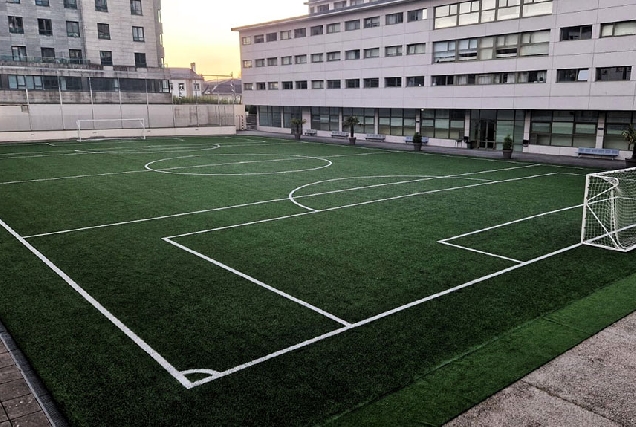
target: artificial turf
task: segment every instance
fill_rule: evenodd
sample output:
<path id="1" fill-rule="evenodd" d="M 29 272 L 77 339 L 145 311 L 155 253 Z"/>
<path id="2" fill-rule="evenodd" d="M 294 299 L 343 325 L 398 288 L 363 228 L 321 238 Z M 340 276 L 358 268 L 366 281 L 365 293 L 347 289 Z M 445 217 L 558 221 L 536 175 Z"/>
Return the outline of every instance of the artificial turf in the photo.
<path id="1" fill-rule="evenodd" d="M 151 425 L 387 425 L 393 419 L 400 425 L 439 425 L 635 308 L 624 279 L 636 273 L 631 256 L 582 246 L 537 262 L 531 261 L 579 242 L 581 209 L 559 210 L 581 204 L 587 170 L 583 169 L 287 141 L 272 138 L 234 137 L 0 146 L 0 218 L 177 369 L 206 369 L 220 372 L 246 366 L 224 377 L 187 389 L 7 231 L 0 229 L 1 292 L 0 317 L 42 378 L 73 426 Z M 307 305 L 324 311 L 354 327 L 251 366 L 243 365 L 344 327 Z M 441 240 L 511 222 L 505 226 L 456 238 L 451 242 L 483 253 L 440 244 Z M 427 301 L 422 300 L 479 278 L 486 279 Z M 516 263 L 492 254 L 532 263 L 498 274 Z M 302 305 L 261 285 L 269 286 L 307 304 Z M 198 373 L 187 378 L 193 382 L 207 377 Z"/>

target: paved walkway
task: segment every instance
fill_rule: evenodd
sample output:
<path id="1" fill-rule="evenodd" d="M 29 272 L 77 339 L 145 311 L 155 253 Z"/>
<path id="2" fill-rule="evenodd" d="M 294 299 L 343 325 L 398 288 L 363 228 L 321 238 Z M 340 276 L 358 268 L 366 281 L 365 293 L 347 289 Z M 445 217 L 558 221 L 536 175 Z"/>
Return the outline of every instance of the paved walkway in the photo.
<path id="1" fill-rule="evenodd" d="M 449 427 L 479 426 L 488 427 L 545 427 L 621 427 L 636 426 L 636 312 L 573 349 L 521 380 L 488 399 L 449 423 Z M 63 427 L 66 423 L 51 403 L 50 398 L 0 322 L 0 427 Z M 606 169 L 624 168 L 624 162 L 618 161 L 562 156 L 549 156 L 515 152 L 512 160 Z M 501 158 L 501 152 L 425 146 L 423 152 L 491 158 Z M 412 150 L 412 145 L 362 141 L 356 142 L 359 146 L 397 150 Z M 346 141 L 327 138 L 303 137 L 304 140 L 345 145 Z M 283 137 L 291 139 L 292 135 L 241 132 L 246 135 Z"/>

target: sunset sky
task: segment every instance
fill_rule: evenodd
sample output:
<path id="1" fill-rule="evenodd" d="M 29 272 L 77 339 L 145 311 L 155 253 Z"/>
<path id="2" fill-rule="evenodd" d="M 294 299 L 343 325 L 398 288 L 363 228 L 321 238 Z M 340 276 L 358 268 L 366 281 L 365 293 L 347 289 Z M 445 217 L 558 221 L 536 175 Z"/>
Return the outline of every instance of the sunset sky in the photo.
<path id="1" fill-rule="evenodd" d="M 197 63 L 197 72 L 201 74 L 229 74 L 233 71 L 236 78 L 240 73 L 240 59 L 238 33 L 232 32 L 230 28 L 306 14 L 308 9 L 303 0 L 276 0 L 272 1 L 256 0 L 162 0 L 162 16 L 164 36 L 165 62 L 169 67 L 188 67 L 191 62 Z"/>

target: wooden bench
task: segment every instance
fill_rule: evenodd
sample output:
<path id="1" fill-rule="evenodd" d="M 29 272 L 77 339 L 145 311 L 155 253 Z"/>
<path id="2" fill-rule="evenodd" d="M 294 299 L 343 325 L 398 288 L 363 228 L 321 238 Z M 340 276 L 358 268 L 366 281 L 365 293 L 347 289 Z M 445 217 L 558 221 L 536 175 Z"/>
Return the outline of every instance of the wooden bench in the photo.
<path id="1" fill-rule="evenodd" d="M 343 138 L 347 138 L 349 137 L 349 133 L 347 132 L 336 131 L 332 131 L 332 132 L 331 136 L 334 137 Z"/>
<path id="2" fill-rule="evenodd" d="M 317 130 L 311 129 L 306 129 L 304 132 L 305 135 L 311 136 L 315 136 L 317 134 Z"/>
<path id="3" fill-rule="evenodd" d="M 614 160 L 619 154 L 619 150 L 615 149 L 592 148 L 584 147 L 579 147 L 577 152 L 578 156 L 584 155 L 588 155 L 602 158 L 606 157 L 610 157 Z"/>
<path id="4" fill-rule="evenodd" d="M 384 141 L 386 136 L 381 134 L 366 134 L 365 138 L 366 140 L 379 141 Z"/>

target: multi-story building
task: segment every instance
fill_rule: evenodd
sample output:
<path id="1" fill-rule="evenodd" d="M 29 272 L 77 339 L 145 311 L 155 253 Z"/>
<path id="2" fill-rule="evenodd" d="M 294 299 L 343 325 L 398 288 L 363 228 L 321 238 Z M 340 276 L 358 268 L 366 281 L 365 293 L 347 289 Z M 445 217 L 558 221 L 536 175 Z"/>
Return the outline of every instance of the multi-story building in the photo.
<path id="1" fill-rule="evenodd" d="M 2 0 L 0 4 L 0 103 L 28 103 L 65 102 L 69 103 L 110 102 L 170 102 L 168 81 L 163 69 L 162 25 L 160 20 L 161 0 Z"/>
<path id="2" fill-rule="evenodd" d="M 428 137 L 430 144 L 455 145 L 460 140 L 475 141 L 482 148 L 498 149 L 508 134 L 527 151 L 572 155 L 581 147 L 629 149 L 621 134 L 627 125 L 636 123 L 636 86 L 631 68 L 636 64 L 636 0 L 482 0 L 458 2 L 451 0 L 308 0 L 309 15 L 236 28 L 240 39 L 244 104 L 257 106 L 259 128 L 268 131 L 281 131 L 290 127 L 291 117 L 302 117 L 319 135 L 330 136 L 332 131 L 342 131 L 343 117 L 358 116 L 360 123 L 355 132 L 366 134 L 385 134 L 388 141 L 400 142 L 417 131 Z"/>

